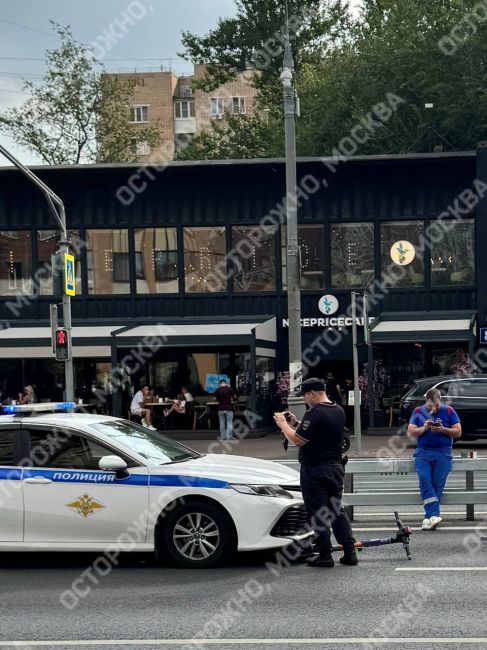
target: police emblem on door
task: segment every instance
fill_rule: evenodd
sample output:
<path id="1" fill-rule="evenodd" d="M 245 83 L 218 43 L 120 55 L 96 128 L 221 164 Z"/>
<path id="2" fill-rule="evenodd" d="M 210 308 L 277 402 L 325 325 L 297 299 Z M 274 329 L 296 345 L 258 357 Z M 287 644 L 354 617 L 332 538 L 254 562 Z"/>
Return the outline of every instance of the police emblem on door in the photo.
<path id="1" fill-rule="evenodd" d="M 70 503 L 66 504 L 66 507 L 76 510 L 77 513 L 84 518 L 86 518 L 92 515 L 97 513 L 99 510 L 104 508 L 105 506 L 93 499 L 92 497 L 85 493 L 76 500 Z"/>

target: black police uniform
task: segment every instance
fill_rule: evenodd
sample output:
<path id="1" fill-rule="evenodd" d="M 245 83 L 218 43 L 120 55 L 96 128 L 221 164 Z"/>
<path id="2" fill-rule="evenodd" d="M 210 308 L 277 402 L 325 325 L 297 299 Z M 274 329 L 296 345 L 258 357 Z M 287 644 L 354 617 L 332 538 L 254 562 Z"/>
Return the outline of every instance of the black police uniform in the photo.
<path id="1" fill-rule="evenodd" d="M 345 553 L 352 552 L 354 541 L 350 522 L 341 505 L 345 469 L 341 462 L 342 454 L 342 441 L 345 422 L 345 415 L 343 409 L 335 403 L 324 403 L 313 405 L 306 413 L 296 430 L 296 434 L 307 442 L 304 446 L 299 448 L 300 479 L 303 498 L 314 529 L 317 542 L 317 549 L 320 555 L 327 555 L 331 553 L 330 524 L 338 543 L 343 545 Z"/>

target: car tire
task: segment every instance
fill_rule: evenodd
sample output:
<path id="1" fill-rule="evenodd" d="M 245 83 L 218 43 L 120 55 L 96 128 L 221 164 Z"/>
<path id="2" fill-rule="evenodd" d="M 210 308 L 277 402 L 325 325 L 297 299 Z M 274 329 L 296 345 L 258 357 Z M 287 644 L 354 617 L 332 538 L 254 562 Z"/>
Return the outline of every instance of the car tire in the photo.
<path id="1" fill-rule="evenodd" d="M 351 444 L 350 438 L 347 436 L 343 436 L 342 443 L 342 453 L 346 453 L 349 449 Z"/>
<path id="2" fill-rule="evenodd" d="M 232 521 L 229 516 L 217 506 L 203 501 L 191 501 L 177 508 L 169 514 L 160 529 L 157 544 L 157 554 L 159 558 L 168 558 L 174 563 L 180 566 L 190 568 L 206 568 L 216 566 L 224 563 L 236 548 L 236 537 Z"/>

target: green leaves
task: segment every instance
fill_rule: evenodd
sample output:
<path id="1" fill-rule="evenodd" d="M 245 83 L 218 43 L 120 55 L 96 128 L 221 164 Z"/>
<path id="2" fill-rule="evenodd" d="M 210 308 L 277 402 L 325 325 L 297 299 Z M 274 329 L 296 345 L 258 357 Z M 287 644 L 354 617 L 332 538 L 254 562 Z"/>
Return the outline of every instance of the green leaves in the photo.
<path id="1" fill-rule="evenodd" d="M 76 164 L 82 162 L 114 162 L 135 160 L 133 141 L 146 141 L 151 145 L 158 144 L 159 137 L 154 129 L 142 128 L 134 131 L 130 123 L 127 109 L 132 95 L 130 87 L 103 73 L 103 67 L 92 55 L 88 47 L 74 41 L 70 28 L 51 22 L 53 30 L 58 34 L 60 42 L 58 48 L 46 52 L 47 71 L 41 84 L 37 86 L 30 82 L 25 82 L 25 87 L 31 95 L 21 107 L 6 110 L 0 117 L 0 130 L 12 137 L 17 144 L 38 155 L 48 164 Z"/>

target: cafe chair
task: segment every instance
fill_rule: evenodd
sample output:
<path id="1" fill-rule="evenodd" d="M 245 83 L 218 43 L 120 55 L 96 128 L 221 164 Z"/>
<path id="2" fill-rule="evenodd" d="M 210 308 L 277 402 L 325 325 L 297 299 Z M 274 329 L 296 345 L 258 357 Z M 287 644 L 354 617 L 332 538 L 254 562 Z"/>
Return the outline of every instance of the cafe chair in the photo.
<path id="1" fill-rule="evenodd" d="M 202 424 L 206 418 L 208 427 L 210 430 L 211 426 L 209 409 L 206 403 L 210 398 L 210 396 L 203 396 L 201 397 L 195 397 L 192 403 L 193 415 L 193 431 L 195 430 L 198 422 Z"/>
<path id="2" fill-rule="evenodd" d="M 389 427 L 392 427 L 393 425 L 394 416 L 399 416 L 400 410 L 400 397 L 394 397 L 384 398 L 382 400 L 386 415 L 389 415 Z"/>

